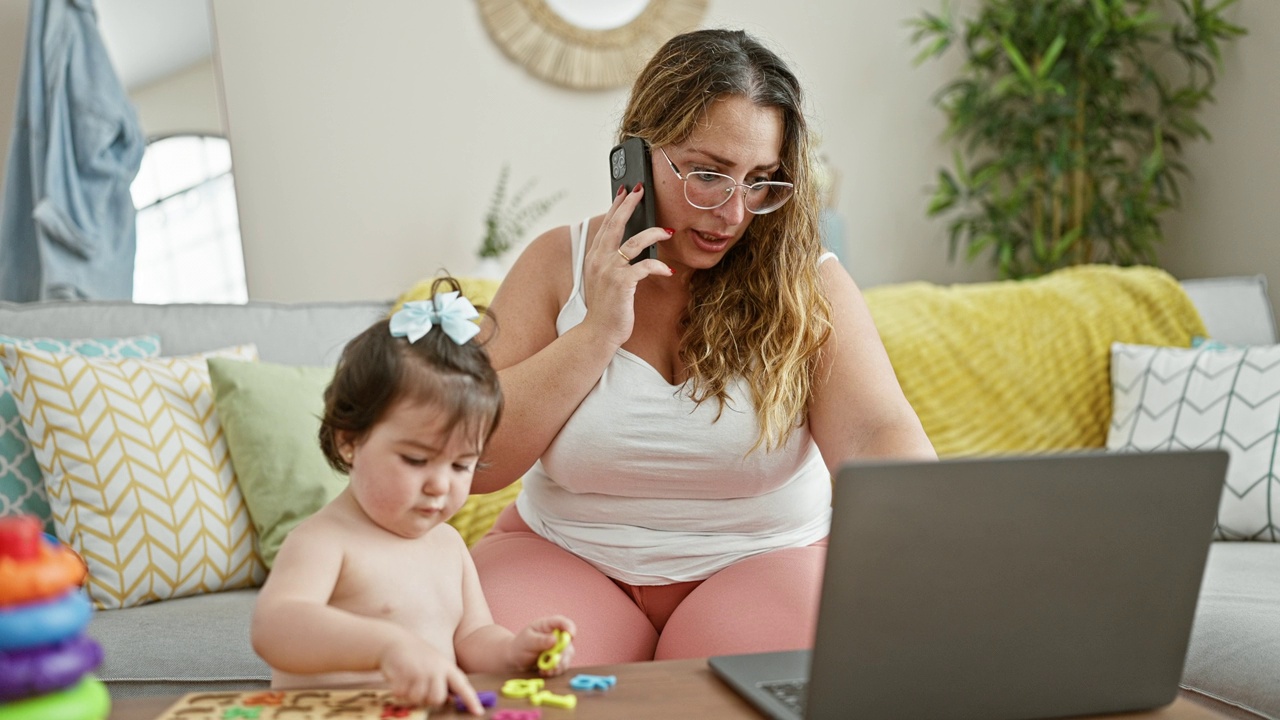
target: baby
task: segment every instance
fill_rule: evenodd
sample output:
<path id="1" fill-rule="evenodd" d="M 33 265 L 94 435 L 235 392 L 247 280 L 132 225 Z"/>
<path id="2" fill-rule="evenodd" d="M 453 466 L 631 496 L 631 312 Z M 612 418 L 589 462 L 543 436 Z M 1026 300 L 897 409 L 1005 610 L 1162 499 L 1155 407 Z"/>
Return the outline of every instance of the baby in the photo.
<path id="1" fill-rule="evenodd" d="M 574 623 L 562 616 L 543 617 L 516 634 L 494 623 L 467 548 L 459 533 L 446 522 L 466 501 L 478 460 L 499 419 L 503 403 L 499 381 L 485 351 L 475 343 L 477 310 L 460 294 L 457 280 L 442 277 L 432 286 L 432 301 L 409 303 L 389 320 L 376 323 L 346 345 L 326 395 L 319 443 L 331 465 L 349 475 L 349 485 L 336 498 L 289 533 L 257 600 L 252 625 L 252 647 L 273 669 L 273 688 L 386 686 L 402 701 L 439 706 L 452 691 L 476 715 L 484 711 L 465 673 L 533 670 L 541 652 L 556 645 L 555 629 L 574 634 Z M 571 643 L 561 654 L 561 663 L 542 674 L 553 675 L 565 671 L 574 651 Z"/>

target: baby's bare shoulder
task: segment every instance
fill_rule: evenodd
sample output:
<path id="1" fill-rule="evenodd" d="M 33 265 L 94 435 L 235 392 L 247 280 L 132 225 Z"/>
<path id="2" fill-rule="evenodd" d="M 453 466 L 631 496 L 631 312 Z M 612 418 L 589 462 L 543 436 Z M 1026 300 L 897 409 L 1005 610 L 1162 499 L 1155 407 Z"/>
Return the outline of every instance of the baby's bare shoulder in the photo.
<path id="1" fill-rule="evenodd" d="M 452 564 L 459 558 L 469 555 L 469 551 L 463 539 L 457 530 L 448 524 L 441 524 L 415 540 L 409 542 L 412 552 L 425 555 L 425 560 L 432 563 L 445 563 Z"/>

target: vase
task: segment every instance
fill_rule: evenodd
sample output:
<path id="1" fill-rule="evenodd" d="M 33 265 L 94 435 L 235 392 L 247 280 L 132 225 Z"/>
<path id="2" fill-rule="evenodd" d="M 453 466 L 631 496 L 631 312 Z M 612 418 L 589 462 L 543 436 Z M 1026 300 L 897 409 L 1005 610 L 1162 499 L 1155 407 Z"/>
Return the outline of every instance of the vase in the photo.
<path id="1" fill-rule="evenodd" d="M 477 261 L 472 272 L 473 276 L 484 279 L 501 280 L 505 274 L 501 264 L 498 258 L 490 257 L 481 257 Z"/>

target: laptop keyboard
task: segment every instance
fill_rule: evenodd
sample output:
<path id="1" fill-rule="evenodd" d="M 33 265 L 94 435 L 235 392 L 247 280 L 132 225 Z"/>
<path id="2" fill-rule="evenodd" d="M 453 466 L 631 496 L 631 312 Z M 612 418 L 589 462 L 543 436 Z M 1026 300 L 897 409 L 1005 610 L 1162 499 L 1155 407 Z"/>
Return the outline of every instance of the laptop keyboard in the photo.
<path id="1" fill-rule="evenodd" d="M 796 713 L 798 717 L 804 717 L 807 681 L 803 680 L 790 680 L 760 683 L 759 687 Z"/>

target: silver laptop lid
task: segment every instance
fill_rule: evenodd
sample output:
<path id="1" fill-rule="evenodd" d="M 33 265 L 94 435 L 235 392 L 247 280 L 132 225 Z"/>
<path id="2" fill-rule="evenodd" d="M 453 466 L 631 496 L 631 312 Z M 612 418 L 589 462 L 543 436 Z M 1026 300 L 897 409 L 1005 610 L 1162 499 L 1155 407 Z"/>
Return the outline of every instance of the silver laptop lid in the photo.
<path id="1" fill-rule="evenodd" d="M 809 718 L 970 718 L 988 720 L 1066 716 L 1156 707 L 1173 701 L 1183 667 L 1192 620 L 1227 465 L 1223 450 L 1134 454 L 1073 453 L 1065 455 L 911 463 L 852 464 L 840 470 L 835 481 L 833 522 L 808 694 Z"/>

